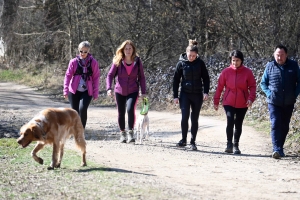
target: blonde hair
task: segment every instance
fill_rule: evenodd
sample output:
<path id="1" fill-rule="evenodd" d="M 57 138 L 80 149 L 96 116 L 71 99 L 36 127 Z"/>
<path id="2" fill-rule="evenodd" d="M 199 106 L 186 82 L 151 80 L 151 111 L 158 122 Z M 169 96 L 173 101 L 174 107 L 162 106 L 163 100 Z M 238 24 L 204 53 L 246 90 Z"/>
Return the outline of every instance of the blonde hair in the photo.
<path id="1" fill-rule="evenodd" d="M 186 47 L 186 52 L 193 51 L 197 53 L 198 53 L 198 46 L 197 48 L 198 42 L 195 40 L 189 39 L 189 44 L 187 48 Z"/>
<path id="2" fill-rule="evenodd" d="M 119 66 L 121 62 L 121 60 L 125 57 L 124 50 L 126 45 L 128 44 L 132 46 L 133 52 L 131 58 L 132 60 L 132 62 L 137 55 L 136 50 L 136 48 L 134 44 L 131 40 L 126 40 L 117 48 L 116 53 L 113 59 L 113 64 L 116 64 L 114 65 Z"/>

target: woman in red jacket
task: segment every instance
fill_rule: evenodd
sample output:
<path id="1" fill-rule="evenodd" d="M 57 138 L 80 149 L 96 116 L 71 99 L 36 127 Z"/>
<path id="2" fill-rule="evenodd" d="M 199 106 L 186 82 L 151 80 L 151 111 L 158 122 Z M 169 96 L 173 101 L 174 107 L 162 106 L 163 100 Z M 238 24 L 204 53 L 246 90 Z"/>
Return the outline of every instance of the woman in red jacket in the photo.
<path id="1" fill-rule="evenodd" d="M 242 126 L 244 118 L 248 108 L 252 105 L 256 97 L 256 81 L 253 74 L 251 70 L 243 65 L 244 58 L 242 52 L 235 50 L 230 54 L 231 65 L 223 70 L 220 75 L 217 88 L 214 97 L 214 109 L 218 110 L 221 95 L 225 87 L 225 91 L 222 98 L 222 102 L 227 118 L 227 125 L 226 129 L 227 139 L 227 147 L 224 151 L 228 153 L 241 154 L 241 152 L 239 149 L 239 142 L 242 131 Z M 234 135 L 234 143 L 232 141 Z"/>

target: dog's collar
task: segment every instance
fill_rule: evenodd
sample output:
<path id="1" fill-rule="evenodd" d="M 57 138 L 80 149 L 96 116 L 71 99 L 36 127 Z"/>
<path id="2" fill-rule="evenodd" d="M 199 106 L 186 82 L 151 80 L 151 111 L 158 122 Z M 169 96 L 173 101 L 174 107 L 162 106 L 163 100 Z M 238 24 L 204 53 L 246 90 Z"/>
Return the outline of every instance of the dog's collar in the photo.
<path id="1" fill-rule="evenodd" d="M 47 134 L 47 132 L 45 132 L 41 124 L 42 123 L 37 122 L 36 123 L 42 131 L 42 137 L 45 141 Z"/>

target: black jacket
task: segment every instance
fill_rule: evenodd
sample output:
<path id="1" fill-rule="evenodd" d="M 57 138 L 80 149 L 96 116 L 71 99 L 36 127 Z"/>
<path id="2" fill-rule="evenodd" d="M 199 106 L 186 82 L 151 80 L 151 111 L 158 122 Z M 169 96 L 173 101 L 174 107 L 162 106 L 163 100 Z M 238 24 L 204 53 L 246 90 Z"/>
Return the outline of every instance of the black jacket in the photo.
<path id="1" fill-rule="evenodd" d="M 193 61 L 192 62 L 188 61 L 186 54 L 186 53 L 180 55 L 179 62 L 177 63 L 176 68 L 173 79 L 173 96 L 174 98 L 178 98 L 178 94 L 179 84 L 181 80 L 181 91 L 183 91 L 187 93 L 197 93 L 202 94 L 203 92 L 203 85 L 204 87 L 204 93 L 208 94 L 210 85 L 210 81 L 207 69 L 205 64 L 204 61 L 199 58 L 199 56 Z"/>

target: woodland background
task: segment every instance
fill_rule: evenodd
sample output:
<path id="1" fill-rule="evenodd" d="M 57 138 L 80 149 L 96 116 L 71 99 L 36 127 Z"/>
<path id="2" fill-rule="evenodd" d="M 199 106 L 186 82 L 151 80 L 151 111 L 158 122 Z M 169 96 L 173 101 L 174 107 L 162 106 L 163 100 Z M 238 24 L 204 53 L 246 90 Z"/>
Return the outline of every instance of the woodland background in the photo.
<path id="1" fill-rule="evenodd" d="M 213 96 L 217 80 L 221 70 L 228 66 L 229 62 L 228 55 L 234 49 L 239 49 L 245 54 L 245 65 L 252 69 L 257 81 L 257 99 L 247 116 L 259 122 L 268 120 L 268 113 L 265 96 L 260 89 L 259 84 L 266 62 L 271 59 L 275 46 L 280 43 L 287 46 L 289 57 L 298 61 L 300 33 L 300 1 L 290 0 L 283 1 L 267 0 L 0 0 L 1 14 L 0 34 L 2 38 L 2 52 L 0 64 L 2 69 L 15 70 L 24 70 L 33 76 L 46 72 L 50 76 L 58 79 L 63 77 L 69 60 L 77 54 L 77 46 L 81 41 L 88 40 L 92 45 L 91 53 L 99 61 L 102 74 L 100 97 L 105 97 L 105 77 L 117 47 L 126 39 L 132 39 L 136 45 L 146 71 L 148 92 L 152 108 L 157 110 L 166 108 L 172 104 L 172 76 L 180 54 L 184 52 L 188 44 L 188 39 L 196 39 L 199 43 L 201 58 L 206 62 L 211 80 L 210 96 Z M 297 101 L 291 124 L 290 141 L 299 147 L 300 140 L 299 119 L 300 121 L 299 105 Z M 62 96 L 61 92 L 62 82 L 57 80 L 58 98 Z M 204 105 L 203 109 L 212 109 L 212 100 Z M 50 86 L 46 76 L 44 84 Z"/>

